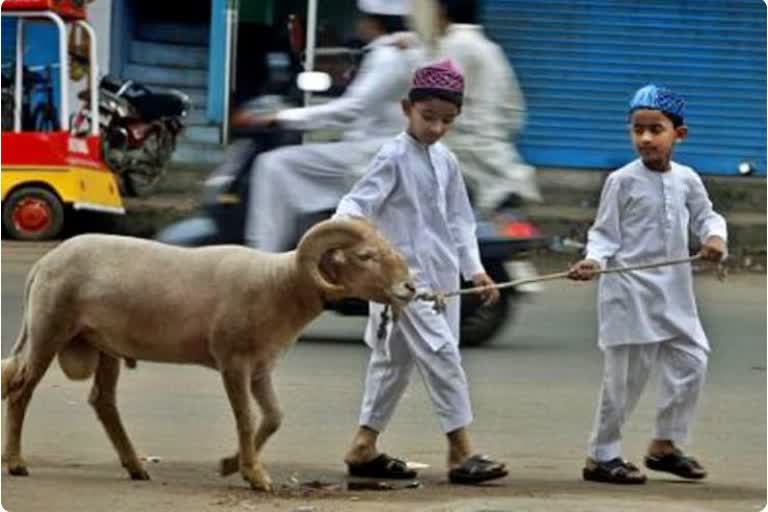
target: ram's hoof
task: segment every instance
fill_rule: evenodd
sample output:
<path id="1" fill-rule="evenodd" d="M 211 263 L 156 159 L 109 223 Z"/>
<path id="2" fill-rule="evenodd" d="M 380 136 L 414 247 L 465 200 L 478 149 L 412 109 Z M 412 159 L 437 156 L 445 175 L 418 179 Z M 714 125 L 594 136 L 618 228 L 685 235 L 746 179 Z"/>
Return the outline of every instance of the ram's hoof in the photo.
<path id="1" fill-rule="evenodd" d="M 252 489 L 259 491 L 268 492 L 272 492 L 272 482 L 267 472 L 262 469 L 253 468 L 240 471 L 243 477 L 250 485 Z"/>
<path id="2" fill-rule="evenodd" d="M 132 471 L 129 471 L 130 477 L 132 480 L 136 480 L 147 481 L 151 480 L 150 476 L 146 470 L 142 469 L 138 470 Z"/>
<path id="3" fill-rule="evenodd" d="M 236 454 L 235 456 L 227 457 L 221 459 L 219 465 L 219 472 L 220 476 L 225 477 L 229 476 L 238 472 L 239 470 L 239 458 Z"/>
<path id="4" fill-rule="evenodd" d="M 13 466 L 9 466 L 8 469 L 9 474 L 13 476 L 28 476 L 29 474 L 27 467 L 24 465 L 15 465 Z"/>

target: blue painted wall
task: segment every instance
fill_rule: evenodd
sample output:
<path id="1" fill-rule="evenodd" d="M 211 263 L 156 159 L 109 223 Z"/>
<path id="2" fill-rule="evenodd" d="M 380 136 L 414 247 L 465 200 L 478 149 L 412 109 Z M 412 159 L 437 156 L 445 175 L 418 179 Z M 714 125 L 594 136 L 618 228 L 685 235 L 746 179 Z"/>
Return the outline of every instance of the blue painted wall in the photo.
<path id="1" fill-rule="evenodd" d="M 491 36 L 503 46 L 517 73 L 528 103 L 529 119 L 518 144 L 523 155 L 533 165 L 614 169 L 634 158 L 626 127 L 626 108 L 633 91 L 648 82 L 667 85 L 687 98 L 690 136 L 676 151 L 675 160 L 691 165 L 704 174 L 735 174 L 742 159 L 755 161 L 760 175 L 766 174 L 766 5 L 756 0 L 570 0 L 540 2 L 535 0 L 487 0 L 483 20 Z"/>

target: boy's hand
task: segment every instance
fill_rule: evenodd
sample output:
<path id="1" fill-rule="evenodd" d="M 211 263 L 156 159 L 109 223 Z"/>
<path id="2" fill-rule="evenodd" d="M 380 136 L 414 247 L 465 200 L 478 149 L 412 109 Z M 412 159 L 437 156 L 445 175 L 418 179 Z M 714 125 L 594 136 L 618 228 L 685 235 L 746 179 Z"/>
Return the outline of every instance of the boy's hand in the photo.
<path id="1" fill-rule="evenodd" d="M 710 236 L 703 244 L 699 252 L 703 260 L 718 262 L 722 260 L 726 250 L 726 244 L 724 240 L 718 236 Z"/>
<path id="2" fill-rule="evenodd" d="M 587 281 L 592 279 L 596 276 L 595 272 L 600 269 L 600 265 L 597 261 L 590 259 L 584 259 L 571 266 L 568 277 L 573 280 L 580 280 Z"/>
<path id="3" fill-rule="evenodd" d="M 499 289 L 494 288 L 490 288 L 485 290 L 477 292 L 481 297 L 485 306 L 489 306 L 498 302 L 500 295 Z M 473 275 L 473 283 L 475 287 L 486 286 L 493 286 L 495 283 L 492 278 L 485 273 Z"/>

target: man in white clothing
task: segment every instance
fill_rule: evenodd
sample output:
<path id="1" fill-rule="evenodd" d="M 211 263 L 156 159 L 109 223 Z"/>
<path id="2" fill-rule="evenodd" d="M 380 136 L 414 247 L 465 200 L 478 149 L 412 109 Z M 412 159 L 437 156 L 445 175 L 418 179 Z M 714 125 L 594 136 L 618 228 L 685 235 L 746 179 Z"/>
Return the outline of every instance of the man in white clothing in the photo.
<path id="1" fill-rule="evenodd" d="M 706 372 L 709 344 L 700 322 L 695 301 L 690 264 L 600 276 L 598 297 L 599 345 L 604 354 L 604 370 L 601 390 L 583 479 L 620 484 L 643 484 L 646 478 L 637 467 L 621 458 L 621 428 L 637 403 L 652 366 L 658 366 L 656 430 L 645 458 L 646 467 L 690 479 L 703 479 L 707 474 L 697 460 L 684 454 L 679 447 L 686 441 Z M 671 160 L 674 145 L 688 134 L 684 119 L 684 100 L 670 90 L 652 85 L 638 89 L 630 104 L 630 136 L 640 158 L 610 174 L 604 186 L 596 219 L 589 232 L 586 258 L 572 267 L 571 278 L 579 280 L 592 279 L 599 268 L 618 267 L 689 256 L 689 226 L 702 244 L 701 255 L 705 260 L 720 261 L 726 253 L 727 230 L 725 220 L 714 211 L 701 179 L 694 170 Z"/>
<path id="2" fill-rule="evenodd" d="M 535 169 L 522 160 L 513 142 L 522 129 L 526 115 L 525 101 L 514 71 L 501 47 L 487 38 L 477 21 L 480 4 L 478 0 L 437 0 L 440 38 L 437 49 L 439 56 L 456 61 L 466 78 L 465 104 L 455 127 L 446 135 L 444 143 L 457 155 L 476 207 L 485 214 L 498 207 L 513 194 L 529 201 L 540 201 L 541 197 L 536 180 Z"/>
<path id="3" fill-rule="evenodd" d="M 334 209 L 341 197 L 364 171 L 370 159 L 382 145 L 401 131 L 405 125 L 400 109 L 400 101 L 407 93 L 416 55 L 395 45 L 398 32 L 404 30 L 403 17 L 408 11 L 408 0 L 357 0 L 361 15 L 358 25 L 359 36 L 368 43 L 364 48 L 365 55 L 355 78 L 341 97 L 325 104 L 284 110 L 271 117 L 250 119 L 253 124 L 266 125 L 275 124 L 290 129 L 299 130 L 342 129 L 344 133 L 342 142 L 309 144 L 285 147 L 260 155 L 254 163 L 252 172 L 249 211 L 246 222 L 245 240 L 249 245 L 268 251 L 277 252 L 292 249 L 298 237 L 297 226 L 301 215 Z M 249 120 L 241 115 L 239 121 L 247 124 Z"/>

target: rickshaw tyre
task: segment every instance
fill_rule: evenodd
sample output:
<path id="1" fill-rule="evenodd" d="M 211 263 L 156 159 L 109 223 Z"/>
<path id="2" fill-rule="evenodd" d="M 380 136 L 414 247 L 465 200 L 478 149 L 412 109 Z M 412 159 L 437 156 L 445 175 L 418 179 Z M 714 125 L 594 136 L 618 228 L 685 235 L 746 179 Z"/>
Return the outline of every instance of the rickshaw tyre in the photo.
<path id="1" fill-rule="evenodd" d="M 65 217 L 64 206 L 58 196 L 53 192 L 45 188 L 36 186 L 24 186 L 10 193 L 2 205 L 2 222 L 3 230 L 13 239 L 25 241 L 40 241 L 56 239 L 63 232 Z M 46 204 L 50 218 L 41 230 L 27 231 L 18 228 L 13 218 L 14 211 L 21 201 L 29 198 L 36 199 Z"/>

